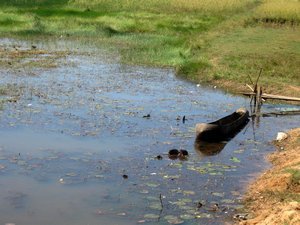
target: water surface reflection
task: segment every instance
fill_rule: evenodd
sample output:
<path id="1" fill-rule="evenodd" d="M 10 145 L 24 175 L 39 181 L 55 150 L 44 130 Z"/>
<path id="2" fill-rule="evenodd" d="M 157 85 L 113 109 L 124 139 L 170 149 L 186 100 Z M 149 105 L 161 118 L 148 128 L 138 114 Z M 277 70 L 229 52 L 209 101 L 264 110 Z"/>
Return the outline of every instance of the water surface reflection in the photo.
<path id="1" fill-rule="evenodd" d="M 12 223 L 25 225 L 40 224 L 79 224 L 165 224 L 177 222 L 187 224 L 221 224 L 230 217 L 241 205 L 240 201 L 244 183 L 254 173 L 266 167 L 263 156 L 275 148 L 269 142 L 275 137 L 277 131 L 298 126 L 295 117 L 276 118 L 272 117 L 262 118 L 259 127 L 255 127 L 255 137 L 251 128 L 245 129 L 228 142 L 217 155 L 203 156 L 194 151 L 194 127 L 196 123 L 212 121 L 224 116 L 242 106 L 248 106 L 248 99 L 230 95 L 214 89 L 205 88 L 176 78 L 172 70 L 127 66 L 111 60 L 108 61 L 100 54 L 71 54 L 63 60 L 58 67 L 45 70 L 41 69 L 33 69 L 36 76 L 21 76 L 14 70 L 0 70 L 3 85 L 12 83 L 24 90 L 18 102 L 6 104 L 1 114 L 0 137 L 0 185 L 1 189 L 0 224 Z M 188 160 L 169 160 L 168 151 L 173 148 L 189 150 Z M 275 108 L 286 106 L 266 104 L 265 108 L 271 111 Z M 211 211 L 211 205 L 219 204 L 221 210 Z M 186 119 L 184 124 L 181 119 L 184 115 Z"/>

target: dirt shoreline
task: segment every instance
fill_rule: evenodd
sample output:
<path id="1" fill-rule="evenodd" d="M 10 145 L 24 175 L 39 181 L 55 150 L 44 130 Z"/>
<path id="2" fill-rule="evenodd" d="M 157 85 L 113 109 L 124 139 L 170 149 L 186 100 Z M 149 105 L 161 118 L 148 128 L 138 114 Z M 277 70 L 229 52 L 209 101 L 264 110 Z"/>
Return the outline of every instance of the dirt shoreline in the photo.
<path id="1" fill-rule="evenodd" d="M 296 128 L 290 131 L 289 131 L 287 139 L 275 143 L 278 149 L 277 151 L 269 155 L 268 156 L 268 160 L 273 164 L 272 168 L 263 173 L 260 177 L 249 186 L 244 201 L 245 201 L 246 211 L 249 215 L 247 220 L 238 222 L 239 225 L 278 225 L 280 224 L 285 225 L 293 225 L 300 224 L 300 128 Z"/>

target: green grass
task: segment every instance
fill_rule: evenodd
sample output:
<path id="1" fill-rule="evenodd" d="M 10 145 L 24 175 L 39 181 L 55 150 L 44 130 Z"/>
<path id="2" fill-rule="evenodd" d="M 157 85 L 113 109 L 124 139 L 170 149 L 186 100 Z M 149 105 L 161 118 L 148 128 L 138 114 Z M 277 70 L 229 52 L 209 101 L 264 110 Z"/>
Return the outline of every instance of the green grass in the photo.
<path id="1" fill-rule="evenodd" d="M 231 12 L 242 9 L 246 4 L 253 2 L 253 0 L 189 0 L 188 2 L 185 0 L 163 0 L 165 1 L 157 0 L 143 0 L 142 2 L 139 0 L 121 0 L 117 1 L 113 0 L 93 0 L 89 1 L 81 0 L 72 0 L 71 3 L 76 6 L 80 7 L 84 7 L 94 9 L 106 11 L 117 11 L 121 10 L 132 11 L 136 12 L 145 11 L 169 13 L 180 13 L 201 12 L 210 13 Z"/>
<path id="2" fill-rule="evenodd" d="M 209 75 L 212 79 L 216 76 L 222 78 L 234 80 L 238 76 L 240 81 L 247 82 L 249 83 L 248 75 L 252 76 L 252 78 L 256 77 L 260 68 L 263 68 L 263 74 L 261 81 L 267 85 L 279 86 L 283 83 L 288 83 L 292 80 L 294 85 L 300 86 L 300 81 L 299 77 L 300 71 L 300 59 L 299 55 L 300 51 L 300 44 L 299 39 L 300 33 L 299 29 L 283 28 L 285 29 L 257 27 L 247 27 L 238 29 L 222 38 L 214 40 L 207 57 L 214 60 L 216 65 Z"/>
<path id="3" fill-rule="evenodd" d="M 282 87 L 291 84 L 300 86 L 299 69 L 300 42 L 299 40 L 300 30 L 299 26 L 300 2 L 295 0 L 193 0 L 189 1 L 181 0 L 118 0 L 89 0 L 2 0 L 0 4 L 0 30 L 1 36 L 30 38 L 51 36 L 55 39 L 62 36 L 71 39 L 91 39 L 100 46 L 114 46 L 120 52 L 122 61 L 129 64 L 143 64 L 163 67 L 168 66 L 174 67 L 179 75 L 198 82 L 212 82 L 220 80 L 228 80 L 235 83 L 243 83 L 248 82 L 248 75 L 256 76 L 260 68 L 263 68 L 262 84 L 267 86 Z"/>
<path id="4" fill-rule="evenodd" d="M 293 185 L 297 186 L 300 185 L 300 171 L 295 169 L 287 169 L 286 172 L 290 173 L 292 176 L 291 180 Z"/>

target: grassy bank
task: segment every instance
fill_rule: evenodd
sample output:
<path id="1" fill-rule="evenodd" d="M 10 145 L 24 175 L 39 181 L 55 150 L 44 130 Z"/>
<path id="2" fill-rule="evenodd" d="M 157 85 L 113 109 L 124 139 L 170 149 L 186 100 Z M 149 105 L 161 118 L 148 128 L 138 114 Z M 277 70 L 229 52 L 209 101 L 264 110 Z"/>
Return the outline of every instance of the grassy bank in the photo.
<path id="1" fill-rule="evenodd" d="M 263 68 L 262 84 L 274 93 L 286 93 L 294 95 L 296 91 L 289 91 L 300 87 L 300 40 L 300 2 L 293 0 L 194 0 L 190 1 L 178 0 L 122 0 L 118 1 L 110 0 L 92 0 L 88 1 L 76 0 L 2 0 L 0 4 L 0 32 L 2 36 L 27 38 L 51 36 L 55 39 L 59 38 L 91 40 L 101 46 L 115 46 L 118 50 L 124 63 L 175 67 L 178 74 L 196 82 L 207 82 L 227 86 L 232 90 L 239 89 L 245 82 L 249 83 L 248 75 L 255 77 L 260 69 Z"/>
<path id="2" fill-rule="evenodd" d="M 265 224 L 272 225 L 276 225 L 280 224 L 287 225 L 295 225 L 300 223 L 300 216 L 299 212 L 300 202 L 300 198 L 299 194 L 300 190 L 300 153 L 299 155 L 300 147 L 300 127 L 289 132 L 289 138 L 277 144 L 278 146 L 278 151 L 272 154 L 267 158 L 272 162 L 273 167 L 260 176 L 249 188 L 246 199 L 247 210 L 251 215 L 251 219 L 240 222 L 240 225 L 261 225 Z"/>

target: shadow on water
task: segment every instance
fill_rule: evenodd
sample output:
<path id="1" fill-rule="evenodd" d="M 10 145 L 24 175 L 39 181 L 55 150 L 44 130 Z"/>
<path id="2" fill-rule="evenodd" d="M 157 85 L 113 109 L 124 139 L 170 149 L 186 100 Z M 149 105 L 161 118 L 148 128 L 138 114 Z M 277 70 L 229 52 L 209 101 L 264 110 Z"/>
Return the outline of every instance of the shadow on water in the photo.
<path id="1" fill-rule="evenodd" d="M 196 152 L 205 156 L 210 156 L 218 154 L 223 150 L 227 143 L 227 141 L 217 142 L 215 143 L 211 142 L 197 141 L 196 139 L 195 144 L 195 148 Z"/>

